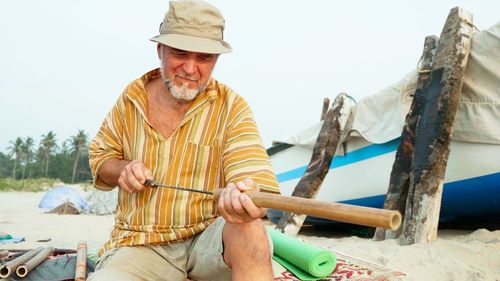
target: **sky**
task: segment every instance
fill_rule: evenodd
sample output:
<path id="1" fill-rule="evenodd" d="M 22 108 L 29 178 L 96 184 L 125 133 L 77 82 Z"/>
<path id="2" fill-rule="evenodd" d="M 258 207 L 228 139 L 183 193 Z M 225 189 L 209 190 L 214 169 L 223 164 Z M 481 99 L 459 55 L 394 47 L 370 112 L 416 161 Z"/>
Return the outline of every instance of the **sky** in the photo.
<path id="1" fill-rule="evenodd" d="M 422 51 L 425 35 L 439 35 L 450 9 L 460 6 L 473 14 L 475 26 L 483 30 L 500 21 L 500 1 L 453 1 L 449 0 L 391 1 L 328 1 L 262 0 L 244 1 L 214 0 L 210 2 L 221 10 L 226 20 L 225 40 L 232 45 L 234 52 L 220 57 L 213 74 L 215 78 L 228 85 L 247 100 L 252 108 L 265 145 L 269 146 L 274 139 L 290 135 L 318 121 L 321 113 L 323 98 L 328 97 L 332 100 L 341 92 L 345 92 L 357 99 L 373 94 L 397 81 L 416 66 Z M 17 137 L 33 137 L 37 146 L 41 136 L 52 130 L 60 143 L 83 129 L 93 138 L 104 118 L 128 83 L 159 65 L 155 44 L 147 39 L 157 34 L 159 25 L 168 7 L 168 1 L 110 0 L 17 0 L 0 2 L 0 151 L 6 152 L 10 142 Z"/>

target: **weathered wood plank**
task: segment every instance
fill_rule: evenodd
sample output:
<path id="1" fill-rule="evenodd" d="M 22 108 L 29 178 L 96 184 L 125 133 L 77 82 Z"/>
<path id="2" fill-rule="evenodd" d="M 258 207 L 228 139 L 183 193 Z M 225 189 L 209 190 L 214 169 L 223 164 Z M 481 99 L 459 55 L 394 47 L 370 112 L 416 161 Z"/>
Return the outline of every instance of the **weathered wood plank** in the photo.
<path id="1" fill-rule="evenodd" d="M 433 63 L 429 81 L 424 94 L 425 101 L 422 105 L 422 112 L 417 125 L 412 167 L 412 171 L 410 175 L 410 186 L 407 199 L 403 232 L 401 239 L 401 244 L 411 244 L 421 242 L 429 242 L 436 239 L 445 170 L 449 154 L 452 131 L 461 91 L 463 74 L 470 49 L 470 41 L 472 33 L 472 15 L 458 7 L 451 10 L 440 37 L 439 43 Z"/>
<path id="2" fill-rule="evenodd" d="M 395 160 L 391 171 L 389 187 L 384 202 L 384 209 L 397 210 L 404 216 L 406 205 L 406 201 L 408 193 L 410 174 L 412 166 L 412 159 L 414 150 L 416 125 L 422 109 L 422 104 L 424 100 L 423 91 L 430 77 L 431 66 L 434 52 L 437 45 L 438 38 L 435 36 L 429 36 L 425 38 L 424 48 L 419 69 L 419 73 L 417 82 L 417 86 L 410 109 L 406 117 L 404 126 L 401 137 L 401 141 L 397 150 Z M 394 231 L 381 228 L 377 228 L 374 236 L 374 240 L 381 241 L 379 240 L 391 239 L 399 237 L 403 228 Z"/>
<path id="3" fill-rule="evenodd" d="M 323 103 L 322 113 L 321 114 L 320 121 L 323 121 L 325 119 L 326 115 L 326 113 L 327 113 L 330 106 L 330 99 L 328 98 L 324 98 Z"/>
<path id="4" fill-rule="evenodd" d="M 342 134 L 341 124 L 340 120 L 342 116 L 341 111 L 349 97 L 343 93 L 338 95 L 333 104 L 331 109 L 326 113 L 325 120 L 319 134 L 315 144 L 310 162 L 305 173 L 296 186 L 291 196 L 307 198 L 315 198 L 324 179 L 329 170 L 330 164 L 338 146 L 339 140 Z M 299 231 L 306 217 L 305 215 L 299 215 L 292 213 L 288 213 L 284 212 L 276 227 L 279 230 L 290 235 L 296 235 Z"/>

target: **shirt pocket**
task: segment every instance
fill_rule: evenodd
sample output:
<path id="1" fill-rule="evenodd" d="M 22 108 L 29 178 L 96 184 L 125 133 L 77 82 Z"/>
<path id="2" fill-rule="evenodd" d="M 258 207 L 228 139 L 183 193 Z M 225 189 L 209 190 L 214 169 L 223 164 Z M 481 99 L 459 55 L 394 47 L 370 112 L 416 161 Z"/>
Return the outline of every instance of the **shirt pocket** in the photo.
<path id="1" fill-rule="evenodd" d="M 201 189 L 206 191 L 210 191 L 219 186 L 223 179 L 222 170 L 222 156 L 220 151 L 220 147 L 218 143 L 210 144 L 201 144 L 188 141 L 181 165 L 181 172 L 182 178 L 180 184 L 184 186 L 188 186 L 192 188 Z"/>

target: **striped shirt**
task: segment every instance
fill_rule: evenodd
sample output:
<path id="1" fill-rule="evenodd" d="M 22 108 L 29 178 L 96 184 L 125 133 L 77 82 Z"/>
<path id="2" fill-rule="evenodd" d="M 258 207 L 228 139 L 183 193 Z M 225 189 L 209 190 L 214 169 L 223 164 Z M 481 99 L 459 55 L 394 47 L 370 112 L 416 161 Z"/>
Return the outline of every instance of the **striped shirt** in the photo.
<path id="1" fill-rule="evenodd" d="M 155 69 L 129 84 L 103 123 L 89 149 L 90 164 L 96 189 L 109 190 L 115 188 L 106 184 L 97 177 L 100 168 L 105 161 L 111 158 L 130 160 L 139 159 L 152 171 L 155 182 L 163 184 L 211 191 L 215 188 L 222 188 L 231 182 L 236 182 L 248 177 L 252 178 L 263 191 L 279 193 L 277 182 L 268 157 L 258 132 L 251 110 L 246 102 L 228 87 L 213 79 L 209 80 L 206 90 L 198 95 L 192 103 L 174 133 L 167 140 L 151 126 L 147 117 L 147 98 L 146 85 L 148 81 L 160 75 L 159 69 Z M 129 194 L 120 189 L 114 227 L 111 234 L 111 238 L 100 252 L 111 248 L 124 246 L 167 243 L 185 240 L 203 231 L 218 215 L 213 196 L 164 188 L 148 188 L 142 192 Z"/>

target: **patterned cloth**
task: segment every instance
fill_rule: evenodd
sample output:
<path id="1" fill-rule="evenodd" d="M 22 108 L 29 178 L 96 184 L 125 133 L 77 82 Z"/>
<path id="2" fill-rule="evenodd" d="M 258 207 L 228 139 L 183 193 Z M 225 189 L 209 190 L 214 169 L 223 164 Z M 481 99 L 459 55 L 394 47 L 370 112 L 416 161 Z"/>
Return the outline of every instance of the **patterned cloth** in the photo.
<path id="1" fill-rule="evenodd" d="M 386 281 L 393 280 L 391 281 L 401 280 L 406 274 L 378 264 L 373 263 L 349 256 L 336 251 L 333 251 L 337 257 L 337 262 L 335 270 L 326 278 L 316 279 L 320 281 Z M 273 261 L 273 269 L 275 281 L 298 281 L 299 279 L 289 271 L 278 263 Z"/>
<path id="2" fill-rule="evenodd" d="M 90 162 L 95 187 L 102 190 L 109 190 L 113 189 L 97 177 L 100 167 L 107 159 L 114 158 L 130 160 L 139 159 L 152 170 L 154 181 L 163 184 L 211 191 L 215 188 L 225 187 L 229 182 L 236 182 L 249 177 L 259 184 L 261 190 L 278 193 L 278 185 L 267 154 L 264 148 L 251 111 L 247 103 L 229 88 L 214 79 L 210 79 L 206 89 L 193 102 L 172 136 L 166 139 L 151 126 L 148 120 L 146 83 L 160 75 L 159 69 L 154 69 L 135 81 L 128 86 L 104 121 L 89 150 Z M 166 243 L 185 240 L 201 232 L 217 217 L 216 207 L 213 196 L 164 188 L 149 188 L 142 192 L 130 194 L 120 190 L 116 215 L 116 222 L 109 241 L 101 251 L 120 246 Z"/>

